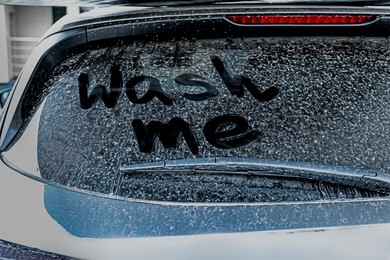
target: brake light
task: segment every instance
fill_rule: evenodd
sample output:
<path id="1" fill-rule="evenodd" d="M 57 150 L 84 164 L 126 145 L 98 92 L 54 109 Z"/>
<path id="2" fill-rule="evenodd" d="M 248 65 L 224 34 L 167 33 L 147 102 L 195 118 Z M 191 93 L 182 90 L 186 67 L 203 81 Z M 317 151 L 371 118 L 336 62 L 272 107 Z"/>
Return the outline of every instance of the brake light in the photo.
<path id="1" fill-rule="evenodd" d="M 359 24 L 367 22 L 373 20 L 374 16 L 372 15 L 230 15 L 225 17 L 234 23 L 241 24 L 251 25 L 260 24 Z"/>

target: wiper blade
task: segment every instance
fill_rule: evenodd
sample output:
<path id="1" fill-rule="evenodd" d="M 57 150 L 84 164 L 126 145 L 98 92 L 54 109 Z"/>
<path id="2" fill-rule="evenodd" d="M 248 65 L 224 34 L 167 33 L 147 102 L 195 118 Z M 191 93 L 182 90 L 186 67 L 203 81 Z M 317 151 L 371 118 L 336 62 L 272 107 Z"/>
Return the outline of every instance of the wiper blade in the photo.
<path id="1" fill-rule="evenodd" d="M 350 168 L 350 167 L 326 165 L 313 163 L 262 159 L 252 158 L 226 157 L 217 157 L 213 158 L 202 158 L 175 160 L 169 160 L 156 162 L 137 164 L 125 164 L 120 167 L 120 171 L 127 175 L 131 174 L 160 172 L 181 173 L 191 173 L 235 175 L 248 175 L 268 177 L 299 178 L 344 185 L 356 187 L 388 193 L 390 192 L 390 175 L 380 172 L 370 170 Z"/>

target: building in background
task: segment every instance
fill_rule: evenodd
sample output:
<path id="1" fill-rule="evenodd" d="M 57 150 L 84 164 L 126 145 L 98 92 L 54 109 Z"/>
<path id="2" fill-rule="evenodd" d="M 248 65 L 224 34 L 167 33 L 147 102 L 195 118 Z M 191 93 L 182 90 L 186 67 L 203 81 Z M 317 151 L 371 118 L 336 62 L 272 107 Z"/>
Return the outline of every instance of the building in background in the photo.
<path id="1" fill-rule="evenodd" d="M 77 6 L 66 7 L 26 6 L 8 6 L 0 5 L 0 83 L 7 83 L 18 76 L 23 66 L 37 43 L 50 26 L 64 15 L 78 13 L 86 8 L 81 9 Z"/>

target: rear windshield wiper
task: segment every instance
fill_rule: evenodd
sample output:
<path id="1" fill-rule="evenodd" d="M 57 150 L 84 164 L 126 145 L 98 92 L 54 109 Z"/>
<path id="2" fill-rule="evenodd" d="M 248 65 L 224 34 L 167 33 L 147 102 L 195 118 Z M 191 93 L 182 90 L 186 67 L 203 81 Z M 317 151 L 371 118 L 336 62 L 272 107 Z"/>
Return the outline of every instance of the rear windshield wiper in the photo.
<path id="1" fill-rule="evenodd" d="M 149 173 L 157 172 L 184 173 L 219 174 L 248 175 L 268 177 L 295 178 L 313 180 L 362 188 L 379 192 L 390 193 L 390 175 L 385 173 L 370 170 L 358 169 L 348 167 L 340 166 L 325 165 L 313 163 L 288 161 L 271 160 L 251 158 L 225 157 L 217 157 L 215 158 L 201 158 L 177 160 L 170 160 L 138 164 L 125 164 L 120 167 L 120 171 L 126 174 Z"/>

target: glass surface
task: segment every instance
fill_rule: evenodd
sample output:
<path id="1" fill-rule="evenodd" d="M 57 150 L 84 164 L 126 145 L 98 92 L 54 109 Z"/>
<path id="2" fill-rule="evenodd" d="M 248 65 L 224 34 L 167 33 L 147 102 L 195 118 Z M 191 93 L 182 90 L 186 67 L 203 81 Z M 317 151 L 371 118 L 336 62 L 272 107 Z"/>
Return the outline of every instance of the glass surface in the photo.
<path id="1" fill-rule="evenodd" d="M 186 40 L 163 42 L 135 42 L 94 50 L 71 58 L 55 69 L 46 86 L 48 90 L 39 126 L 38 147 L 38 162 L 42 177 L 53 182 L 73 187 L 131 198 L 184 201 L 240 201 L 237 196 L 244 193 L 242 201 L 264 201 L 267 196 L 279 200 L 321 199 L 321 183 L 304 181 L 257 178 L 250 176 L 229 176 L 195 173 L 149 173 L 138 175 L 126 175 L 118 169 L 124 165 L 179 159 L 222 157 L 257 158 L 322 164 L 385 172 L 389 172 L 389 149 L 390 139 L 387 133 L 390 122 L 388 110 L 390 95 L 388 85 L 390 55 L 387 38 L 345 38 L 326 37 L 292 38 L 262 38 L 195 40 Z M 318 195 L 287 196 L 293 192 L 301 193 L 303 185 Z M 345 192 L 345 186 L 341 192 L 332 192 L 337 199 L 346 193 L 350 197 L 357 192 Z M 281 188 L 283 196 L 263 192 L 266 187 L 273 191 Z M 361 190 L 356 197 L 363 196 Z"/>

